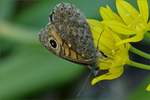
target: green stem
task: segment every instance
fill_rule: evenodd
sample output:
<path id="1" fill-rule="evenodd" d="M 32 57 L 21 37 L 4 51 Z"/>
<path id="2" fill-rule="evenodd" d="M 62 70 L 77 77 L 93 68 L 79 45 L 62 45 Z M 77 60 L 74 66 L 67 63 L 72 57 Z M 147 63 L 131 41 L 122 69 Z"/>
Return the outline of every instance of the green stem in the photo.
<path id="1" fill-rule="evenodd" d="M 150 38 L 150 33 L 148 32 L 147 31 L 144 35 L 145 38 Z"/>
<path id="2" fill-rule="evenodd" d="M 150 70 L 150 65 L 146 65 L 141 63 L 135 62 L 131 60 L 130 60 L 128 64 L 129 65 L 133 67 L 140 68 L 141 69 Z"/>
<path id="3" fill-rule="evenodd" d="M 131 52 L 141 56 L 142 57 L 149 59 L 150 59 L 150 54 L 144 52 L 135 48 L 136 47 L 131 46 L 130 49 Z"/>

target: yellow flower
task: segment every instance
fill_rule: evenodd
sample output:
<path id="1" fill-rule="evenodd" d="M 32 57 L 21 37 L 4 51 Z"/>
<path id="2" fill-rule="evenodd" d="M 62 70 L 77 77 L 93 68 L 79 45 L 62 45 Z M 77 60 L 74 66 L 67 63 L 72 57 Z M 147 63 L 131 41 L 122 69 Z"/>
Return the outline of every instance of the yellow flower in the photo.
<path id="1" fill-rule="evenodd" d="M 124 0 L 116 0 L 116 6 L 118 13 L 119 14 L 117 14 L 111 10 L 112 9 L 108 6 L 105 7 L 107 8 L 101 7 L 100 9 L 100 13 L 103 19 L 103 23 L 113 30 L 115 32 L 118 34 L 120 34 L 121 39 L 124 39 L 116 44 L 118 45 L 129 42 L 137 42 L 142 40 L 146 31 L 150 30 L 150 21 L 148 22 L 149 15 L 148 4 L 147 0 L 137 0 L 138 8 L 139 6 L 139 11 L 138 11 L 130 4 Z"/>
<path id="2" fill-rule="evenodd" d="M 92 81 L 92 85 L 93 85 L 102 80 L 111 80 L 117 78 L 121 75 L 122 75 L 124 69 L 123 66 L 124 65 L 129 61 L 128 55 L 129 45 L 128 43 L 117 46 L 116 45 L 117 42 L 122 40 L 120 38 L 120 37 L 109 29 L 109 28 L 104 26 L 101 22 L 97 21 L 98 20 L 89 19 L 88 22 L 89 24 L 93 35 L 95 47 L 96 48 L 100 51 L 98 52 L 103 52 L 105 56 L 103 56 L 97 59 L 97 66 L 98 66 L 100 70 L 108 70 L 108 73 L 95 77 Z"/>
<path id="3" fill-rule="evenodd" d="M 150 84 L 149 84 L 146 89 L 148 91 L 150 91 Z"/>

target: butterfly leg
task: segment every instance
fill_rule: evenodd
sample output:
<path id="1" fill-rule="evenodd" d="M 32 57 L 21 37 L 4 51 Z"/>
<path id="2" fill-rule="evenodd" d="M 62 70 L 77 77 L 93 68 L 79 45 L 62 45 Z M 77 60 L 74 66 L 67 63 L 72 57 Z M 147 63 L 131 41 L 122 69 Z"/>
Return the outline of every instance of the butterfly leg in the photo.
<path id="1" fill-rule="evenodd" d="M 93 65 L 89 65 L 88 67 L 94 75 L 95 76 L 97 76 L 99 72 L 99 68 L 94 64 Z"/>

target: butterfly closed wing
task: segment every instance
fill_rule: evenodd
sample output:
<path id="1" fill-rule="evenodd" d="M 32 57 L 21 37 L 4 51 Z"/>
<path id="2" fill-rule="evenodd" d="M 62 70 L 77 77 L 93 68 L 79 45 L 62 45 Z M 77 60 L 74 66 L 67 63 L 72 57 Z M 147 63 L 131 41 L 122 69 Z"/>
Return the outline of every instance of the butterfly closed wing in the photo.
<path id="1" fill-rule="evenodd" d="M 92 34 L 90 30 L 90 28 L 83 14 L 73 5 L 69 3 L 60 3 L 55 7 L 49 17 L 49 23 L 45 26 L 47 27 L 43 28 L 39 34 L 39 39 L 44 46 L 50 51 L 59 56 L 66 59 L 77 63 L 86 64 L 90 65 L 95 63 L 96 61 L 97 56 L 97 52 L 95 48 L 94 47 Z"/>

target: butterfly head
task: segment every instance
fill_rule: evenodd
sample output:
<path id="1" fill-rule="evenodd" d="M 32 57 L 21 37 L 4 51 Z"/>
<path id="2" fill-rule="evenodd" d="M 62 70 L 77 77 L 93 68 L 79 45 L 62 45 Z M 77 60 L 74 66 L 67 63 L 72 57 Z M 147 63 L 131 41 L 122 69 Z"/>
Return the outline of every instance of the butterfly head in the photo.
<path id="1" fill-rule="evenodd" d="M 39 34 L 39 39 L 43 46 L 45 47 L 50 51 L 51 51 L 57 55 L 59 55 L 61 50 L 60 49 L 61 43 L 62 45 L 62 40 L 57 34 L 57 32 L 55 28 L 52 24 L 51 25 L 50 23 L 46 25 L 45 28 L 42 29 Z"/>

